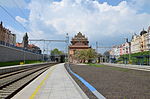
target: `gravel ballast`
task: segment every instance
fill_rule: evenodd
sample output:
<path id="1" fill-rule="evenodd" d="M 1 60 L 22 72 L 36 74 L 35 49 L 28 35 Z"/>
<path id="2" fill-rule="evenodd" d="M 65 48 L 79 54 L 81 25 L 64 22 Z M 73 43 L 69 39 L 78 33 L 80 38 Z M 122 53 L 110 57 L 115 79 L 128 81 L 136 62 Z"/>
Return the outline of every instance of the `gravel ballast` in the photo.
<path id="1" fill-rule="evenodd" d="M 142 71 L 127 69 L 120 68 L 116 67 L 106 66 L 102 65 L 98 66 L 80 65 L 77 65 L 74 64 L 70 65 L 72 71 L 82 77 L 94 87 L 103 95 L 108 99 L 150 99 L 150 72 Z M 83 85 L 76 77 L 71 74 L 71 75 L 73 78 L 87 95 L 90 99 L 96 99 L 96 97 L 90 92 L 88 88 Z"/>

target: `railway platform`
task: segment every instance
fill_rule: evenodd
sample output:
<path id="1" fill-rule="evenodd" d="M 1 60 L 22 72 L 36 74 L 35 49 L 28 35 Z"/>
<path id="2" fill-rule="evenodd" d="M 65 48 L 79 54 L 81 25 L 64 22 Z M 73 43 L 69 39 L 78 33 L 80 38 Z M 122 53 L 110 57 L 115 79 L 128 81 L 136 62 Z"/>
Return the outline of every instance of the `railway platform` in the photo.
<path id="1" fill-rule="evenodd" d="M 71 77 L 66 70 L 64 66 L 64 64 L 58 64 L 49 68 L 48 70 L 38 77 L 28 85 L 24 88 L 11 99 L 88 99 L 88 98 L 84 92 L 82 90 Z"/>
<path id="2" fill-rule="evenodd" d="M 102 63 L 100 64 L 111 66 L 123 68 L 125 68 L 137 70 L 146 71 L 150 71 L 150 66 L 144 65 L 136 65 L 126 64 L 122 64 L 108 63 Z"/>

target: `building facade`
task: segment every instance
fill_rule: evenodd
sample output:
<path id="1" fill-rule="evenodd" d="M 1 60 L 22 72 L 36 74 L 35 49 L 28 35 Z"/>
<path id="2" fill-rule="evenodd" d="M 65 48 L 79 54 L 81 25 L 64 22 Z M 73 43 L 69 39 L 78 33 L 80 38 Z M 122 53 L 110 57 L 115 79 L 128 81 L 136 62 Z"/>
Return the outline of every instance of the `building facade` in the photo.
<path id="1" fill-rule="evenodd" d="M 77 63 L 78 61 L 75 57 L 75 52 L 78 50 L 83 50 L 91 48 L 89 47 L 89 43 L 88 38 L 86 38 L 84 34 L 83 36 L 81 32 L 80 32 L 72 38 L 71 45 L 69 47 L 69 61 L 73 63 Z"/>
<path id="2" fill-rule="evenodd" d="M 142 30 L 140 34 L 141 36 L 141 42 L 140 40 L 141 44 L 141 52 L 145 51 L 149 51 L 150 47 L 150 32 L 147 32 L 150 30 L 146 31 L 143 29 L 143 32 Z"/>
<path id="3" fill-rule="evenodd" d="M 114 45 L 110 51 L 110 54 L 112 58 L 119 58 L 120 54 L 120 47 L 116 45 L 115 47 Z"/>
<path id="4" fill-rule="evenodd" d="M 131 44 L 131 53 L 135 53 L 140 52 L 149 51 L 150 47 L 150 31 L 149 33 L 150 29 L 149 31 L 150 27 L 149 26 L 148 31 L 146 31 L 143 29 L 140 33 L 140 35 L 136 35 L 136 34 L 132 37 Z"/>
<path id="5" fill-rule="evenodd" d="M 27 39 L 29 38 L 27 33 L 25 33 L 25 35 L 23 37 L 22 43 L 16 43 L 16 46 L 22 48 L 27 49 L 35 53 L 41 54 L 41 49 L 37 46 L 33 44 L 28 44 L 29 40 Z"/>
<path id="6" fill-rule="evenodd" d="M 140 44 L 141 39 L 140 35 L 135 34 L 132 36 L 131 43 L 131 53 L 137 53 L 141 51 L 141 42 Z"/>
<path id="7" fill-rule="evenodd" d="M 0 24 L 0 42 L 3 44 L 8 44 L 15 45 L 16 43 L 16 35 L 11 33 L 12 32 L 8 29 L 7 29 L 4 27 L 2 21 Z"/>
<path id="8" fill-rule="evenodd" d="M 28 47 L 28 49 L 35 53 L 41 54 L 41 49 L 37 46 L 33 44 L 29 44 Z"/>
<path id="9" fill-rule="evenodd" d="M 123 51 L 122 55 L 123 53 L 123 55 L 126 54 L 130 54 L 131 52 L 131 44 L 128 40 L 127 38 L 126 41 L 124 44 L 122 44 L 123 49 L 122 47 Z"/>
<path id="10" fill-rule="evenodd" d="M 123 44 L 122 44 L 120 45 L 119 46 L 119 55 L 123 55 Z"/>
<path id="11" fill-rule="evenodd" d="M 110 55 L 114 57 L 115 56 L 119 56 L 127 54 L 137 53 L 139 52 L 150 51 L 150 26 L 149 26 L 147 31 L 146 31 L 143 29 L 140 33 L 140 35 L 134 34 L 132 37 L 131 41 L 129 42 L 127 38 L 126 41 L 126 42 L 122 44 L 117 46 L 113 46 L 110 52 Z"/>
<path id="12" fill-rule="evenodd" d="M 148 42 L 147 47 L 150 52 L 150 27 L 149 25 L 147 32 L 148 32 L 147 35 L 148 33 L 147 38 L 147 44 Z"/>

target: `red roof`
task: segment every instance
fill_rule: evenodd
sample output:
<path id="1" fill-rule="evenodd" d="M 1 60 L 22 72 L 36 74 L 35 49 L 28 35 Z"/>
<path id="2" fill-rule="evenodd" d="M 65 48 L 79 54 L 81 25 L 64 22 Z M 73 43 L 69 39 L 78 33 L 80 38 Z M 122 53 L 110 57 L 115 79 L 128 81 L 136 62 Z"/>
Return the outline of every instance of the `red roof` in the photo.
<path id="1" fill-rule="evenodd" d="M 18 47 L 22 47 L 22 43 L 16 43 L 17 48 Z"/>

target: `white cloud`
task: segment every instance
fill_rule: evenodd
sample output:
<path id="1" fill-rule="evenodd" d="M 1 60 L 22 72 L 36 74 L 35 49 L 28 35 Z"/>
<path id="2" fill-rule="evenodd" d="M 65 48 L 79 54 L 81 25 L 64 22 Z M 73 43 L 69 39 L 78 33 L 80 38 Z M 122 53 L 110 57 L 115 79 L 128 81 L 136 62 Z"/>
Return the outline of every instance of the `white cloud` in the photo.
<path id="1" fill-rule="evenodd" d="M 150 5 L 150 0 L 131 0 L 132 5 L 134 5 L 140 8 L 141 7 L 147 5 L 147 4 Z"/>
<path id="2" fill-rule="evenodd" d="M 131 0 L 129 3 L 130 6 L 133 6 L 131 7 L 137 10 L 139 10 L 139 12 L 146 12 L 150 13 L 149 8 L 150 10 L 150 0 Z"/>
<path id="3" fill-rule="evenodd" d="M 19 16 L 16 16 L 15 19 L 22 24 L 28 23 L 27 22 L 27 20 Z"/>
<path id="4" fill-rule="evenodd" d="M 30 30 L 31 30 L 32 36 L 33 34 L 35 38 L 44 38 L 48 39 L 63 38 L 63 34 L 65 37 L 65 33 L 70 33 L 68 34 L 72 36 L 75 34 L 80 31 L 87 35 L 92 43 L 96 41 L 98 41 L 106 44 L 112 44 L 121 42 L 123 38 L 122 39 L 123 36 L 130 37 L 131 37 L 131 33 L 138 32 L 144 27 L 147 28 L 149 24 L 150 26 L 150 21 L 149 19 L 150 15 L 146 13 L 138 13 L 138 10 L 125 1 L 123 1 L 119 4 L 116 6 L 112 6 L 106 3 L 99 3 L 98 1 L 88 0 L 63 0 L 58 2 L 51 0 L 31 0 L 29 7 L 30 12 L 28 21 Z"/>
<path id="5" fill-rule="evenodd" d="M 17 30 L 14 28 L 10 26 L 5 27 L 8 28 L 10 30 L 12 30 L 10 31 L 14 34 L 16 34 L 17 42 L 22 42 L 23 36 L 24 34 L 26 34 L 21 31 Z"/>

